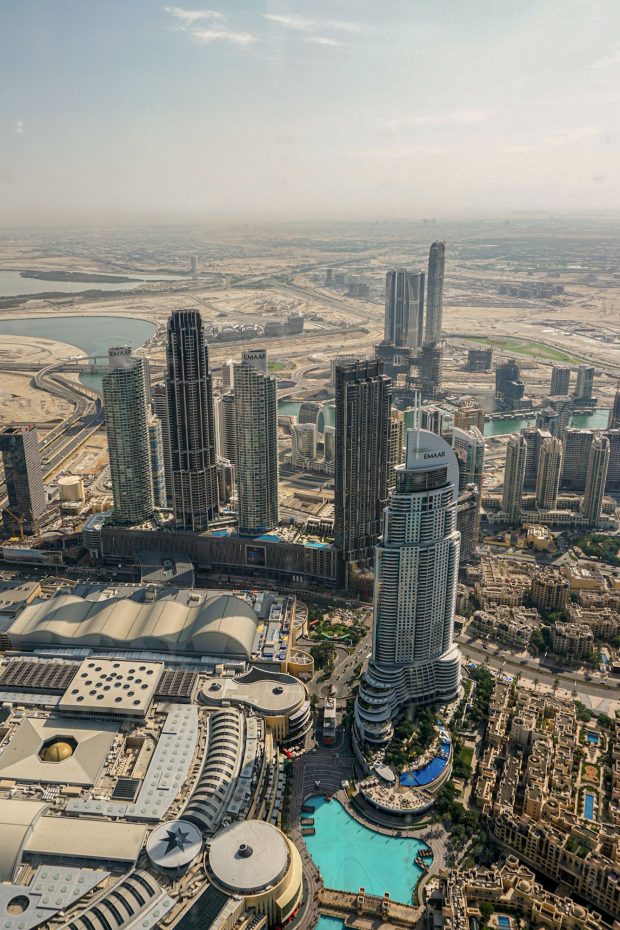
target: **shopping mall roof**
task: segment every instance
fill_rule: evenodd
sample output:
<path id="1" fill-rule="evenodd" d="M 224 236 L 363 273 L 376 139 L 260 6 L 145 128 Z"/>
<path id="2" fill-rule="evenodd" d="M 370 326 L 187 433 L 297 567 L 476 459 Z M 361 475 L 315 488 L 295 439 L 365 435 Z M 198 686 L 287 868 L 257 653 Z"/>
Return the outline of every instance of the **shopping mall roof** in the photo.
<path id="1" fill-rule="evenodd" d="M 245 675 L 228 678 L 207 678 L 200 692 L 200 701 L 208 705 L 241 704 L 267 716 L 277 716 L 293 713 L 306 698 L 307 693 L 303 684 L 293 676 L 281 673 L 273 673 L 253 668 Z"/>
<path id="2" fill-rule="evenodd" d="M 255 894 L 265 890 L 278 882 L 285 873 L 289 862 L 289 852 L 287 843 L 282 833 L 274 826 L 266 822 L 254 820 L 248 820 L 231 825 L 220 832 L 210 844 L 208 853 L 210 870 L 218 883 L 227 889 L 237 894 Z"/>
<path id="3" fill-rule="evenodd" d="M 111 597 L 93 601 L 72 595 L 63 595 L 26 607 L 7 632 L 13 648 L 25 649 L 48 645 L 143 650 L 172 653 L 235 656 L 250 658 L 258 624 L 256 613 L 247 602 L 237 596 L 207 591 L 205 595 L 186 598 L 184 602 L 176 599 L 163 599 L 147 602 L 121 597 Z"/>
<path id="4" fill-rule="evenodd" d="M 24 844 L 34 824 L 41 814 L 48 806 L 43 802 L 31 800 L 16 800 L 0 799 L 0 881 L 11 881 L 15 870 L 19 862 Z"/>

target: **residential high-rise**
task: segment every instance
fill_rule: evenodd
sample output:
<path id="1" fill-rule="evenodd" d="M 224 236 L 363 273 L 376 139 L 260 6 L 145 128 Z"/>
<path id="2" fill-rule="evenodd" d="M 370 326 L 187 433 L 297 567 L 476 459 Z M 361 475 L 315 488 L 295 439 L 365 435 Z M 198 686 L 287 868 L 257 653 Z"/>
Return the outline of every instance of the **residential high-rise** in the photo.
<path id="1" fill-rule="evenodd" d="M 493 347 L 488 347 L 472 348 L 468 349 L 467 366 L 467 370 L 471 372 L 486 372 L 491 370 L 493 361 Z"/>
<path id="2" fill-rule="evenodd" d="M 527 452 L 526 463 L 523 487 L 524 491 L 535 491 L 539 466 L 540 454 L 543 442 L 546 438 L 550 438 L 552 434 L 547 430 L 539 428 L 526 428 L 521 431 L 527 445 Z"/>
<path id="3" fill-rule="evenodd" d="M 478 428 L 481 432 L 484 432 L 485 416 L 484 408 L 474 401 L 462 402 L 454 414 L 454 426 L 463 430 L 467 430 L 474 426 Z"/>
<path id="4" fill-rule="evenodd" d="M 165 508 L 167 505 L 162 429 L 161 422 L 158 417 L 151 415 L 148 421 L 149 445 L 154 504 L 156 508 Z"/>
<path id="5" fill-rule="evenodd" d="M 232 390 L 234 386 L 234 360 L 231 358 L 222 363 L 221 372 L 222 392 L 225 393 Z"/>
<path id="6" fill-rule="evenodd" d="M 219 443 L 218 454 L 223 458 L 228 460 L 236 466 L 237 458 L 236 411 L 234 392 L 230 391 L 219 397 L 217 406 L 218 410 L 219 432 Z"/>
<path id="7" fill-rule="evenodd" d="M 3 524 L 5 531 L 12 534 L 24 532 L 29 533 L 37 531 L 38 524 L 46 509 L 46 495 L 42 471 L 39 445 L 35 426 L 7 426 L 0 433 L 0 453 L 2 453 L 8 502 L 2 513 Z"/>
<path id="8" fill-rule="evenodd" d="M 335 488 L 334 514 L 335 518 L 335 544 L 341 551 L 346 562 L 366 566 L 372 559 L 375 544 L 382 531 L 383 512 L 387 501 L 387 483 L 391 396 L 391 381 L 382 374 L 382 363 L 377 360 L 365 360 L 350 364 L 336 367 L 336 425 Z"/>
<path id="9" fill-rule="evenodd" d="M 201 314 L 197 309 L 174 310 L 168 322 L 166 382 L 173 486 L 173 507 L 177 527 L 197 531 L 205 530 L 218 511 L 218 487 L 216 463 L 215 434 L 212 382 Z"/>
<path id="10" fill-rule="evenodd" d="M 521 379 L 519 366 L 516 359 L 510 359 L 497 365 L 495 373 L 496 377 L 496 400 L 500 403 L 515 407 L 523 397 L 525 392 L 525 385 Z"/>
<path id="11" fill-rule="evenodd" d="M 321 404 L 314 401 L 303 401 L 300 406 L 298 416 L 298 424 L 311 424 L 317 426 L 319 414 L 321 410 Z"/>
<path id="12" fill-rule="evenodd" d="M 569 367 L 561 365 L 552 365 L 549 395 L 553 396 L 564 395 L 568 395 L 570 388 L 570 378 L 571 372 Z"/>
<path id="13" fill-rule="evenodd" d="M 361 740 L 381 745 L 392 737 L 394 720 L 409 707 L 454 700 L 459 695 L 461 675 L 459 650 L 453 642 L 453 630 L 459 559 L 459 534 L 456 528 L 458 483 L 458 465 L 453 451 L 443 438 L 426 431 L 407 430 L 405 463 L 397 468 L 396 488 L 386 509 L 384 535 L 375 552 L 374 613 L 372 636 L 372 656 L 361 683 L 355 705 L 355 724 Z"/>
<path id="14" fill-rule="evenodd" d="M 548 406 L 547 411 L 542 412 L 547 414 L 546 419 L 542 419 L 539 413 L 537 415 L 537 425 L 545 425 L 554 436 L 563 439 L 566 431 L 570 425 L 573 412 L 573 398 L 569 395 L 558 395 L 547 397 Z"/>
<path id="15" fill-rule="evenodd" d="M 442 332 L 443 303 L 445 258 L 445 242 L 436 241 L 430 246 L 428 268 L 427 301 L 425 339 L 432 342 L 440 340 Z"/>
<path id="16" fill-rule="evenodd" d="M 620 382 L 619 382 L 610 412 L 609 423 L 609 430 L 620 429 Z"/>
<path id="17" fill-rule="evenodd" d="M 437 397 L 441 387 L 443 362 L 443 343 L 437 342 L 425 341 L 418 356 L 419 372 L 419 386 L 423 400 L 430 399 Z"/>
<path id="18" fill-rule="evenodd" d="M 582 430 L 574 428 L 567 428 L 564 433 L 564 457 L 561 484 L 561 489 L 583 494 L 585 487 L 590 449 L 595 434 L 590 430 Z"/>
<path id="19" fill-rule="evenodd" d="M 509 437 L 506 452 L 506 458 L 502 504 L 502 509 L 508 516 L 509 522 L 517 522 L 520 516 L 522 503 L 523 487 L 527 454 L 527 444 L 524 437 L 520 434 L 514 434 Z"/>
<path id="20" fill-rule="evenodd" d="M 254 535 L 273 529 L 279 520 L 276 377 L 265 374 L 249 362 L 234 365 L 237 462 L 236 467 L 239 533 Z"/>
<path id="21" fill-rule="evenodd" d="M 253 347 L 242 350 L 242 364 L 246 364 L 257 369 L 267 375 L 268 369 L 267 349 L 264 347 Z"/>
<path id="22" fill-rule="evenodd" d="M 173 494 L 172 462 L 170 440 L 170 436 L 168 416 L 168 405 L 167 394 L 165 384 L 154 384 L 151 390 L 151 408 L 154 415 L 159 419 L 161 428 L 165 486 L 166 498 L 166 504 L 168 507 L 172 506 Z"/>
<path id="23" fill-rule="evenodd" d="M 547 437 L 542 442 L 540 452 L 536 484 L 536 507 L 541 510 L 552 510 L 556 508 L 563 460 L 563 445 L 561 440 L 555 437 Z"/>
<path id="24" fill-rule="evenodd" d="M 445 422 L 448 415 L 444 409 L 432 404 L 424 404 L 420 409 L 420 419 L 419 424 L 421 428 L 440 435 L 445 431 Z"/>
<path id="25" fill-rule="evenodd" d="M 360 356 L 345 354 L 339 354 L 331 358 L 331 385 L 335 390 L 336 384 L 336 370 L 338 366 L 349 365 L 354 364 L 359 361 L 364 361 L 364 359 Z"/>
<path id="26" fill-rule="evenodd" d="M 297 423 L 292 425 L 291 432 L 292 459 L 292 464 L 297 467 L 303 468 L 316 459 L 316 445 L 317 439 L 316 426 L 311 423 Z"/>
<path id="27" fill-rule="evenodd" d="M 476 554 L 479 542 L 480 510 L 480 502 L 481 498 L 479 490 L 475 485 L 471 484 L 459 493 L 457 505 L 457 529 L 460 535 L 460 550 L 459 561 L 461 565 L 473 560 Z"/>
<path id="28" fill-rule="evenodd" d="M 461 560 L 469 560 L 474 554 L 479 542 L 482 493 L 483 487 L 486 444 L 483 434 L 475 425 L 466 431 L 456 427 L 452 428 L 451 441 L 452 447 L 457 457 L 459 468 L 459 496 L 457 512 L 457 528 L 461 534 Z"/>
<path id="29" fill-rule="evenodd" d="M 593 388 L 595 372 L 595 368 L 591 366 L 583 365 L 578 367 L 576 385 L 574 396 L 575 401 L 587 401 L 592 399 L 593 393 Z"/>
<path id="30" fill-rule="evenodd" d="M 611 430 L 607 430 L 602 434 L 608 438 L 610 449 L 610 453 L 609 464 L 607 474 L 606 493 L 616 496 L 620 491 L 620 428 Z"/>
<path id="31" fill-rule="evenodd" d="M 335 440 L 335 427 L 325 426 L 324 433 L 324 460 L 328 463 L 333 463 L 335 460 L 335 449 L 336 445 Z"/>
<path id="32" fill-rule="evenodd" d="M 235 486 L 235 467 L 228 459 L 218 458 L 217 464 L 218 484 L 220 504 L 224 504 L 230 502 Z"/>
<path id="33" fill-rule="evenodd" d="M 404 453 L 404 414 L 398 410 L 391 410 L 390 423 L 388 458 L 387 485 L 388 492 L 392 492 L 395 486 L 396 476 L 395 470 L 398 465 L 402 464 Z"/>
<path id="34" fill-rule="evenodd" d="M 610 456 L 610 446 L 608 438 L 598 433 L 593 439 L 588 460 L 588 470 L 582 510 L 588 525 L 596 527 L 600 524 L 605 487 Z"/>
<path id="35" fill-rule="evenodd" d="M 459 490 L 464 490 L 467 485 L 474 484 L 482 490 L 486 444 L 484 437 L 479 429 L 475 427 L 465 430 L 455 427 L 451 431 L 452 446 L 459 464 Z"/>
<path id="36" fill-rule="evenodd" d="M 113 518 L 116 523 L 132 525 L 143 522 L 154 513 L 154 500 L 149 433 L 149 420 L 145 366 L 145 360 L 132 355 L 130 350 L 121 347 L 109 349 L 109 371 L 103 376 L 102 385 L 113 499 Z"/>
<path id="37" fill-rule="evenodd" d="M 386 272 L 386 283 L 384 339 L 397 347 L 407 347 L 416 350 L 422 346 L 424 323 L 424 272 L 410 272 L 404 269 L 399 269 Z"/>

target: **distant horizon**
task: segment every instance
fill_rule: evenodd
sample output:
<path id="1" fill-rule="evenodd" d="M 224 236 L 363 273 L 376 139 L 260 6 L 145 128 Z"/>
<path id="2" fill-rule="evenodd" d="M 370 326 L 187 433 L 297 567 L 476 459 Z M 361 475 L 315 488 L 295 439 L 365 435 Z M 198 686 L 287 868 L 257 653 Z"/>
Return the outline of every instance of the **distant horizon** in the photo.
<path id="1" fill-rule="evenodd" d="M 105 230 L 141 228 L 212 228 L 261 227 L 365 226 L 379 225 L 383 227 L 390 225 L 397 227 L 411 225 L 427 231 L 429 244 L 437 234 L 441 238 L 440 225 L 449 223 L 461 225 L 488 224 L 500 224 L 510 220 L 523 221 L 557 221 L 569 224 L 583 222 L 593 223 L 600 222 L 620 223 L 620 208 L 605 210 L 599 208 L 595 210 L 569 211 L 545 210 L 511 210 L 483 213 L 443 214 L 438 211 L 435 216 L 389 216 L 320 214 L 284 217 L 275 215 L 224 215 L 208 218 L 169 215 L 132 217 L 122 216 L 99 217 L 95 220 L 89 217 L 43 221 L 36 223 L 28 222 L 0 223 L 0 234 L 14 231 L 31 232 L 59 229 L 98 229 Z"/>

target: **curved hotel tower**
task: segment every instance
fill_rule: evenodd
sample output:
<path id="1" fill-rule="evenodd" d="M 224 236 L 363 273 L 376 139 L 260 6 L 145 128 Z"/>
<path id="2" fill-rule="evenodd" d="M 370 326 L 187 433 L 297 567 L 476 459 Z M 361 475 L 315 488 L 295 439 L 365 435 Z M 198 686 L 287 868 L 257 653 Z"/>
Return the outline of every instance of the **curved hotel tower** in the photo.
<path id="1" fill-rule="evenodd" d="M 453 625 L 459 561 L 460 535 L 456 528 L 459 475 L 457 458 L 449 445 L 440 436 L 424 430 L 408 430 L 405 464 L 396 467 L 396 488 L 385 511 L 384 536 L 375 551 L 374 615 L 372 657 L 361 683 L 355 707 L 355 719 L 359 736 L 366 741 L 380 745 L 389 740 L 393 732 L 393 722 L 406 707 L 454 700 L 460 692 L 460 654 L 453 642 Z"/>

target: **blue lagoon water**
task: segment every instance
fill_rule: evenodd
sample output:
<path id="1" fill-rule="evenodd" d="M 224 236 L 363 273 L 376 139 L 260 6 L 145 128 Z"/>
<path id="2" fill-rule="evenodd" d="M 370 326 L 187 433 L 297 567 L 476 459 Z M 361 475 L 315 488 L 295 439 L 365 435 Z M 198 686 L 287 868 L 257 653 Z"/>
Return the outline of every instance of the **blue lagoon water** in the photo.
<path id="1" fill-rule="evenodd" d="M 73 346 L 89 356 L 106 356 L 108 350 L 111 346 L 128 344 L 135 348 L 143 344 L 155 334 L 157 328 L 155 324 L 147 320 L 121 316 L 77 316 L 34 317 L 19 319 L 0 320 L 0 336 L 5 335 L 47 339 Z M 98 391 L 101 384 L 101 375 L 83 373 L 79 380 L 88 387 Z"/>
<path id="2" fill-rule="evenodd" d="M 414 839 L 388 836 L 377 833 L 361 825 L 335 800 L 329 802 L 322 798 L 313 798 L 308 801 L 314 808 L 315 835 L 303 837 L 309 852 L 317 866 L 327 887 L 356 893 L 363 886 L 369 894 L 381 896 L 387 891 L 393 900 L 410 904 L 413 892 L 423 874 L 422 870 L 414 863 L 419 851 L 428 849 L 425 843 Z M 334 930 L 325 926 L 324 930 Z"/>
<path id="3" fill-rule="evenodd" d="M 488 437 L 499 436 L 517 432 L 534 424 L 536 417 L 532 416 L 516 416 L 503 420 L 486 420 L 484 427 L 484 435 Z M 575 415 L 570 424 L 580 429 L 607 429 L 609 418 L 609 408 L 595 409 L 591 414 Z M 318 431 L 323 433 L 324 425 L 335 426 L 335 406 L 334 402 L 327 402 L 325 410 L 325 418 L 319 413 Z M 278 405 L 278 413 L 282 416 L 299 416 L 300 401 L 281 400 Z M 414 428 L 414 418 L 413 411 L 405 411 L 404 426 L 408 428 Z"/>

